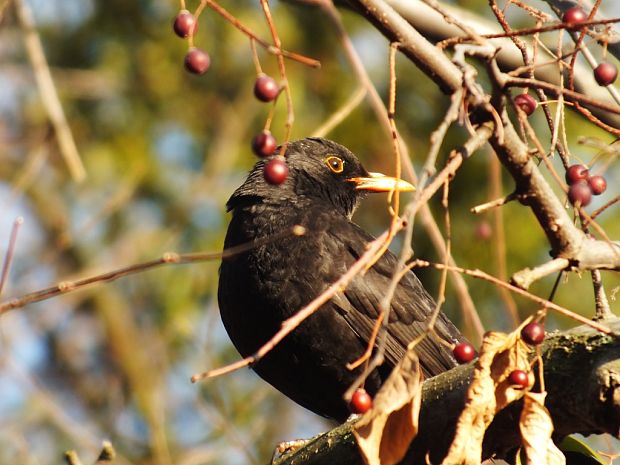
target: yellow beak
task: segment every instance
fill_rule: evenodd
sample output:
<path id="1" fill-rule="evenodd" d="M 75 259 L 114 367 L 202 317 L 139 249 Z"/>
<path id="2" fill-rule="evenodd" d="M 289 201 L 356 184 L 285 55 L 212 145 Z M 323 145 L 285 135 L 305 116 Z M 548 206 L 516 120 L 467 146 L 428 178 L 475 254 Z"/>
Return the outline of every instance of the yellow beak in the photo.
<path id="1" fill-rule="evenodd" d="M 403 180 L 388 176 L 381 173 L 371 172 L 368 177 L 359 177 L 346 179 L 350 182 L 354 183 L 357 190 L 362 190 L 374 192 L 389 192 L 393 191 L 408 192 L 415 191 L 415 187 L 411 184 Z"/>

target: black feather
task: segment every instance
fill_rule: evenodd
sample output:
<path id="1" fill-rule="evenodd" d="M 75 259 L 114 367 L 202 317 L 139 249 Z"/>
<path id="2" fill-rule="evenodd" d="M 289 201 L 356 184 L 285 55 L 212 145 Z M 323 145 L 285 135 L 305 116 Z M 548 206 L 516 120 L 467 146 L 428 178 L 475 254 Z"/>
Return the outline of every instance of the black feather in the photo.
<path id="1" fill-rule="evenodd" d="M 281 323 L 311 301 L 346 272 L 363 253 L 373 238 L 349 219 L 364 194 L 345 179 L 369 175 L 356 157 L 345 148 L 331 141 L 313 138 L 290 143 L 286 155 L 290 175 L 282 185 L 274 186 L 265 182 L 262 173 L 264 161 L 258 162 L 242 186 L 237 189 L 227 204 L 232 216 L 225 242 L 226 248 L 275 235 L 298 225 L 306 227 L 306 234 L 299 236 L 278 234 L 278 239 L 222 261 L 218 295 L 222 320 L 235 346 L 244 357 L 252 354 L 278 331 Z M 320 415 L 342 420 L 348 416 L 348 408 L 341 396 L 359 374 L 359 370 L 348 371 L 346 364 L 355 360 L 365 351 L 378 314 L 378 305 L 387 290 L 398 259 L 388 251 L 366 273 L 356 276 L 345 289 L 322 307 L 253 367 L 261 377 L 295 401 Z M 408 343 L 424 331 L 436 305 L 414 274 L 409 271 L 396 287 L 387 328 L 386 363 L 372 374 L 364 385 L 372 395 L 403 355 Z M 445 341 L 443 345 L 432 336 L 425 338 L 417 348 L 422 370 L 426 376 L 433 376 L 456 365 L 448 344 L 463 340 L 462 335 L 442 313 L 435 324 L 435 334 Z M 326 166 L 323 159 L 333 154 L 344 160 L 343 173 L 335 173 Z"/>

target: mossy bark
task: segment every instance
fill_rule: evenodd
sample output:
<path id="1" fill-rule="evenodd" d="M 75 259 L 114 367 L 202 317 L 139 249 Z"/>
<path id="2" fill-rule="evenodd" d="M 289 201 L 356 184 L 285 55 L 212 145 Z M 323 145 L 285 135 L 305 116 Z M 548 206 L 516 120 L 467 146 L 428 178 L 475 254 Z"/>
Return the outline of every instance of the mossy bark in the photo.
<path id="1" fill-rule="evenodd" d="M 567 332 L 549 334 L 541 348 L 541 357 L 543 361 L 545 389 L 548 393 L 546 404 L 553 418 L 556 436 L 560 438 L 571 433 L 591 434 L 605 432 L 619 437 L 620 429 L 620 338 L 602 334 L 586 326 L 581 326 Z M 465 395 L 471 377 L 473 365 L 461 366 L 428 380 L 424 383 L 419 432 L 404 463 L 424 463 L 428 453 L 432 463 L 440 463 L 452 440 L 456 421 L 463 407 Z M 312 465 L 331 464 L 354 465 L 363 464 L 351 431 L 352 423 L 346 423 L 310 441 L 303 447 L 276 460 L 274 465 Z M 518 401 L 499 413 L 487 431 L 484 442 L 484 458 L 507 456 L 520 445 L 518 422 L 521 406 Z M 620 334 L 620 318 L 601 322 Z M 532 389 L 539 390 L 538 384 Z M 533 369 L 539 370 L 536 364 Z"/>

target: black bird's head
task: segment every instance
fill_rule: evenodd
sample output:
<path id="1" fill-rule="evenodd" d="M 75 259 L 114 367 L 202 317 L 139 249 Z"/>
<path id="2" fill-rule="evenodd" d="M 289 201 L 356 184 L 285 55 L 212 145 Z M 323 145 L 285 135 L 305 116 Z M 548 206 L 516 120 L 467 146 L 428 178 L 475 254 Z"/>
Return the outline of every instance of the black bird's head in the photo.
<path id="1" fill-rule="evenodd" d="M 229 210 L 246 203 L 262 202 L 279 204 L 289 201 L 298 203 L 303 201 L 329 203 L 344 215 L 350 217 L 361 199 L 367 192 L 411 191 L 415 189 L 412 185 L 404 181 L 378 173 L 369 173 L 353 153 L 343 146 L 332 141 L 320 138 L 308 138 L 288 143 L 285 156 L 289 170 L 289 174 L 285 182 L 279 185 L 272 185 L 266 182 L 263 175 L 263 169 L 268 160 L 260 160 L 251 171 L 243 185 L 237 189 L 227 204 Z"/>

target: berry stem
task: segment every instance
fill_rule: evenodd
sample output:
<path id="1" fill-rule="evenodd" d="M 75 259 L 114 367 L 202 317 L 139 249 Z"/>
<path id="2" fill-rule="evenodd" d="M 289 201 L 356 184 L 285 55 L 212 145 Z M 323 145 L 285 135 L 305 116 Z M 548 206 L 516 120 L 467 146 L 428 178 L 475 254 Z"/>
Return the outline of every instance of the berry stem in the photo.
<path id="1" fill-rule="evenodd" d="M 600 270 L 592 270 L 591 275 L 593 283 L 595 298 L 596 309 L 595 310 L 595 318 L 598 320 L 614 317 L 614 315 L 610 308 L 609 302 L 607 298 L 601 277 Z"/>
<path id="2" fill-rule="evenodd" d="M 620 195 L 619 195 L 614 198 L 601 207 L 596 210 L 591 214 L 589 219 L 586 219 L 585 224 L 584 222 L 584 227 L 587 227 L 592 220 L 593 220 L 602 213 L 608 208 L 618 202 L 620 202 Z"/>
<path id="3" fill-rule="evenodd" d="M 252 37 L 250 37 L 250 43 L 253 61 L 255 66 L 257 76 L 263 73 L 256 47 L 256 39 Z"/>
<path id="4" fill-rule="evenodd" d="M 294 119 L 295 119 L 293 107 L 292 96 L 289 83 L 287 79 L 285 62 L 283 54 L 277 54 L 277 58 L 280 76 L 282 81 L 282 84 L 286 99 L 287 115 L 287 119 L 285 123 L 286 130 L 285 135 L 280 152 L 280 155 L 284 156 L 290 136 Z M 281 50 L 281 43 L 270 9 L 268 0 L 261 0 L 260 2 L 272 36 L 273 43 L 278 50 Z"/>
<path id="5" fill-rule="evenodd" d="M 316 68 L 320 68 L 320 62 L 312 58 L 293 52 L 281 49 L 279 45 L 275 47 L 264 40 L 258 37 L 255 33 L 242 23 L 233 15 L 213 0 L 201 0 L 201 2 L 195 13 L 196 19 L 201 11 L 207 6 L 209 7 L 244 34 L 255 41 L 263 47 L 270 53 L 279 56 L 290 59 L 311 67 Z"/>
<path id="6" fill-rule="evenodd" d="M 274 116 L 275 112 L 276 105 L 275 100 L 270 109 L 263 129 L 266 130 L 270 130 L 272 121 Z M 285 144 L 289 140 L 285 138 L 284 142 Z M 284 151 L 282 151 L 282 154 L 284 154 Z"/>
<path id="7" fill-rule="evenodd" d="M 504 87 L 525 87 L 537 89 L 541 89 L 556 96 L 562 95 L 575 104 L 581 104 L 595 107 L 614 114 L 620 114 L 620 110 L 617 105 L 613 105 L 569 89 L 539 80 L 509 76 L 504 83 Z"/>
<path id="8" fill-rule="evenodd" d="M 196 9 L 194 13 L 195 20 L 197 25 L 200 16 L 205 7 L 205 3 L 201 2 Z M 192 35 L 188 38 L 190 48 L 194 46 L 193 40 L 194 38 L 194 34 L 190 34 Z M 195 32 L 195 27 L 194 30 Z"/>

